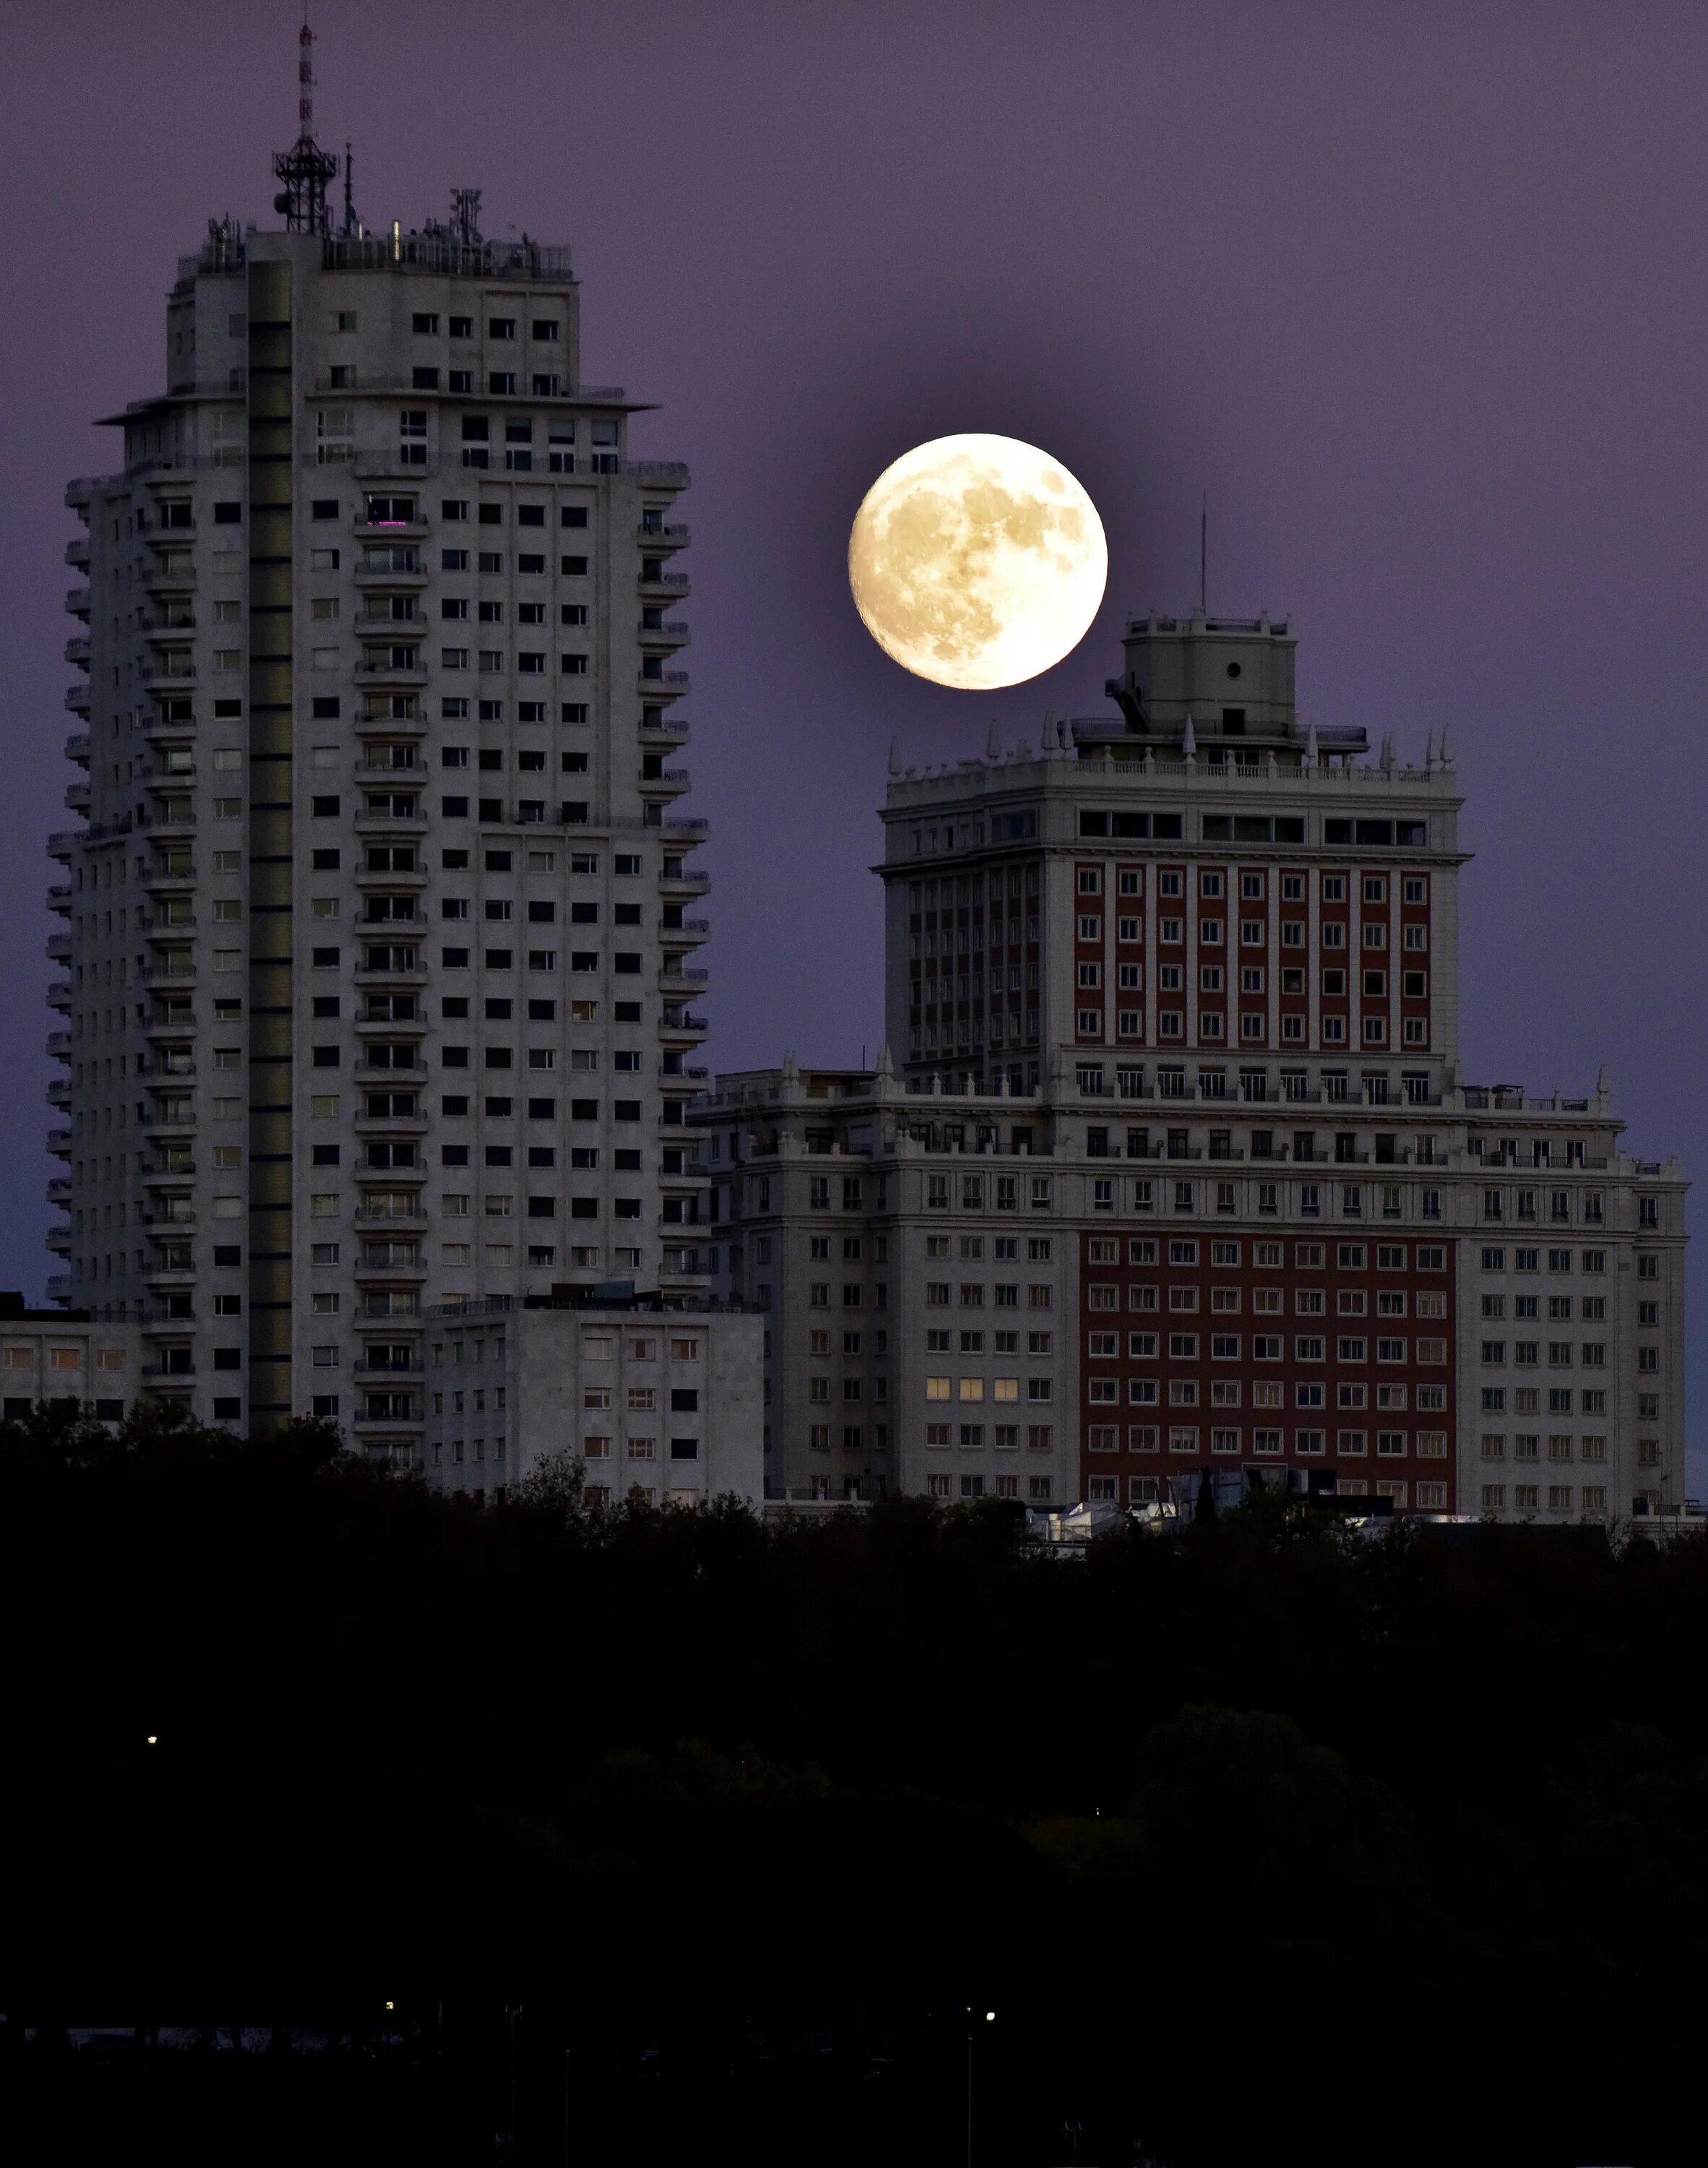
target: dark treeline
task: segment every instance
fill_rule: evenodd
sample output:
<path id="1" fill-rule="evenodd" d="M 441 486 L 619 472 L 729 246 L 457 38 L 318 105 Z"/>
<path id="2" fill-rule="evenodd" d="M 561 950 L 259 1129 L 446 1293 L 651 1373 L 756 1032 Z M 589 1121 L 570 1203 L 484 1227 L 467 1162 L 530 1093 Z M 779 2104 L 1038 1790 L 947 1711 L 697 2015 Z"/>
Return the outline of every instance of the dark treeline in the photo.
<path id="1" fill-rule="evenodd" d="M 0 1426 L 0 1597 L 6 1627 L 6 1900 L 0 1927 L 0 2123 L 63 2158 L 147 2136 L 186 2160 L 404 2151 L 423 2161 L 490 2160 L 514 2101 L 521 2160 L 579 2160 L 952 2161 L 965 2157 L 966 2009 L 974 2006 L 975 2150 L 980 2164 L 1129 2163 L 1137 2141 L 1180 2168 L 1299 2156 L 1320 2161 L 1695 2160 L 1695 2052 L 1708 2019 L 1708 1544 L 1609 1549 L 1597 1533 L 1401 1530 L 1366 1543 L 1265 1501 L 1170 1538 L 1115 1538 L 1074 1564 L 1028 1554 L 1010 1508 L 907 1502 L 772 1528 L 737 1508 L 591 1516 L 561 1472 L 484 1512 L 362 1466 L 312 1428 L 249 1444 L 155 1420 L 114 1439 L 93 1426 Z M 156 2055 L 113 2070 L 51 2047 L 61 2026 L 274 2027 L 253 2071 Z M 346 2046 L 318 2059 L 283 2052 L 291 2027 L 331 2029 Z"/>

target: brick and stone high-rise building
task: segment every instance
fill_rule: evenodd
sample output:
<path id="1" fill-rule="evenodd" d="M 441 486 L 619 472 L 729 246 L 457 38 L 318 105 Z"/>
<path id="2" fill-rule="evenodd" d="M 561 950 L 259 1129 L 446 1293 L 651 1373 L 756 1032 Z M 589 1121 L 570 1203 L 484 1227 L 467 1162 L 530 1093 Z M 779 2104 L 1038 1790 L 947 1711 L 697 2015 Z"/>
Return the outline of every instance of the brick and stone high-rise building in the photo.
<path id="1" fill-rule="evenodd" d="M 1626 1156 L 1605 1087 L 1576 1100 L 1465 1082 L 1458 1049 L 1457 784 L 1441 748 L 1405 768 L 1387 740 L 1371 763 L 1363 728 L 1314 729 L 1295 712 L 1291 624 L 1199 616 L 1132 620 L 1111 717 L 1046 723 L 1042 744 L 913 773 L 893 760 L 885 820 L 888 1050 L 873 1073 L 784 1069 L 723 1078 L 703 1107 L 719 1283 L 766 1310 L 767 1487 L 775 1496 L 923 1494 L 1139 1503 L 1226 1467 L 1431 1510 L 1559 1520 L 1669 1512 L 1683 1505 L 1683 1181 L 1679 1168 Z"/>
<path id="2" fill-rule="evenodd" d="M 327 216 L 328 159 L 307 136 L 279 161 L 284 231 L 214 224 L 167 299 L 165 390 L 110 417 L 123 445 L 116 470 L 67 492 L 86 530 L 72 544 L 76 782 L 66 802 L 88 823 L 54 837 L 58 1081 L 56 1299 L 140 1330 L 151 1389 L 185 1397 L 201 1418 L 260 1425 L 320 1412 L 392 1458 L 421 1455 L 426 1313 L 618 1280 L 687 1304 L 702 1289 L 694 1140 L 682 1123 L 698 1040 L 703 821 L 676 816 L 685 725 L 676 501 L 686 469 L 629 457 L 629 398 L 581 379 L 580 294 L 566 249 L 481 237 L 476 195 L 459 194 L 451 221 L 372 231 Z"/>

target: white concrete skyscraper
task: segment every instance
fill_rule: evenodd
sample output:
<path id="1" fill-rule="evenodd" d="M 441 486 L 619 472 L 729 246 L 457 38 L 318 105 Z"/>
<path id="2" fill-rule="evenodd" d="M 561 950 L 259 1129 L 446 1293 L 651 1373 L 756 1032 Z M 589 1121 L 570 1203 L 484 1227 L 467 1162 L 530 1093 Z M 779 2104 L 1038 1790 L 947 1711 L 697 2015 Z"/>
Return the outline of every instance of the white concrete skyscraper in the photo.
<path id="1" fill-rule="evenodd" d="M 54 837 L 56 934 L 60 1179 L 56 1298 L 141 1328 L 151 1388 L 185 1396 L 199 1418 L 260 1426 L 316 1412 L 394 1459 L 420 1456 L 428 1312 L 620 1280 L 691 1304 L 700 1289 L 694 1140 L 682 1124 L 696 1042 L 702 821 L 679 819 L 682 625 L 668 614 L 686 592 L 672 507 L 687 470 L 628 457 L 630 399 L 581 381 L 578 290 L 566 249 L 481 238 L 477 195 L 459 194 L 449 221 L 370 231 L 326 201 L 335 167 L 305 135 L 278 162 L 282 231 L 214 224 L 167 297 L 166 389 L 118 414 L 123 462 L 67 492 L 88 531 L 72 542 L 73 759 L 87 771 L 67 800 L 88 824 Z"/>

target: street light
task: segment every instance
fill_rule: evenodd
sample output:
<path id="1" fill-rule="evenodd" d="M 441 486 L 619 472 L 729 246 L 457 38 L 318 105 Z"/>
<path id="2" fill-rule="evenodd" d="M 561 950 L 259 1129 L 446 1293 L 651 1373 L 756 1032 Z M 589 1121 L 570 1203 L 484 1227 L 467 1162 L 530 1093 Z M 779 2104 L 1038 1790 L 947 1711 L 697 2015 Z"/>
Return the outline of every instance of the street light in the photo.
<path id="1" fill-rule="evenodd" d="M 966 2007 L 967 2024 L 967 2078 L 966 2153 L 967 2168 L 973 2168 L 973 2096 L 974 2011 L 970 2005 Z M 984 2021 L 987 2024 L 995 2022 L 996 2012 L 988 2010 L 984 2014 Z"/>

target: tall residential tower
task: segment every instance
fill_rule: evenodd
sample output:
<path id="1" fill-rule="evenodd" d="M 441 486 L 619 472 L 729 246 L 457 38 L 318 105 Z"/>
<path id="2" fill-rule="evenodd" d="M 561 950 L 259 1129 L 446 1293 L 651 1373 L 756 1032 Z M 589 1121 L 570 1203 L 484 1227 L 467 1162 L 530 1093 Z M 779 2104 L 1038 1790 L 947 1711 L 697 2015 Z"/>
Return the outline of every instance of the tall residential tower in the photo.
<path id="1" fill-rule="evenodd" d="M 420 1457 L 427 1312 L 629 1281 L 684 1304 L 701 1289 L 693 1140 L 682 1124 L 697 1041 L 703 821 L 680 818 L 683 626 L 673 505 L 687 470 L 628 457 L 630 399 L 581 380 L 578 292 L 567 249 L 481 237 L 477 194 L 459 194 L 450 221 L 368 231 L 348 205 L 336 231 L 326 197 L 337 163 L 315 146 L 305 117 L 303 141 L 278 161 L 283 231 L 215 223 L 167 297 L 165 391 L 117 414 L 123 466 L 67 492 L 88 531 L 72 544 L 73 759 L 87 772 L 66 800 L 88 824 L 54 837 L 57 1031 L 61 1226 L 56 1298 L 141 1329 L 152 1390 L 183 1395 L 202 1419 L 268 1425 L 294 1413 L 326 1415 L 391 1457 Z"/>

